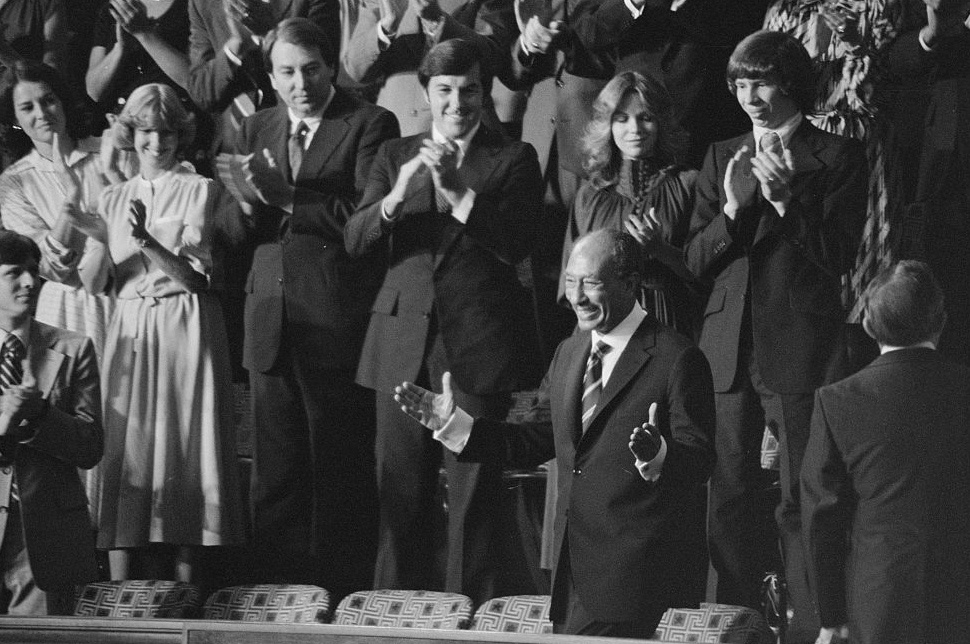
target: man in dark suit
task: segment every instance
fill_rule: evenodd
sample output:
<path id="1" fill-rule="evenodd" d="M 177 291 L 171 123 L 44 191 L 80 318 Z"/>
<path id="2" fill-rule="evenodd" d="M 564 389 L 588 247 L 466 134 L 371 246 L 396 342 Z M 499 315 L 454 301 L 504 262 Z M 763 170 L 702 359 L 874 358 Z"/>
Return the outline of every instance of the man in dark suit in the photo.
<path id="1" fill-rule="evenodd" d="M 353 381 L 370 306 L 382 275 L 379 257 L 349 258 L 343 247 L 343 229 L 362 193 L 373 158 L 381 142 L 398 135 L 393 114 L 354 98 L 331 85 L 335 60 L 325 34 L 306 18 L 290 18 L 269 33 L 264 43 L 266 64 L 282 104 L 244 120 L 236 147 L 250 157 L 222 157 L 219 170 L 242 163 L 227 181 L 251 215 L 256 249 L 246 288 L 244 365 L 250 372 L 255 427 L 253 495 L 255 544 L 269 579 L 318 583 L 338 594 L 368 587 L 376 539 L 376 496 L 373 479 L 373 396 Z"/>
<path id="2" fill-rule="evenodd" d="M 602 229 L 583 237 L 574 247 L 566 268 L 567 294 L 580 331 L 559 346 L 529 416 L 517 426 L 484 418 L 472 418 L 453 396 L 450 373 L 444 376 L 439 396 L 408 382 L 398 386 L 396 399 L 405 411 L 434 431 L 434 437 L 459 454 L 459 459 L 506 462 L 518 467 L 534 465 L 556 455 L 561 469 L 558 509 L 555 520 L 555 562 L 551 616 L 556 633 L 650 638 L 667 607 L 696 604 L 702 598 L 708 563 L 703 545 L 707 480 L 714 462 L 714 403 L 710 369 L 702 353 L 685 338 L 658 323 L 637 305 L 641 253 L 632 237 L 618 230 Z"/>
<path id="3" fill-rule="evenodd" d="M 966 503 L 970 490 L 970 368 L 944 359 L 935 349 L 946 321 L 943 292 L 926 264 L 909 259 L 887 268 L 867 287 L 863 325 L 880 346 L 881 355 L 858 374 L 817 390 L 810 437 L 801 473 L 804 532 L 813 587 L 821 618 L 820 644 L 845 641 L 861 644 L 925 643 L 942 644 L 960 639 L 970 608 L 970 508 Z"/>
<path id="4" fill-rule="evenodd" d="M 696 186 L 696 204 L 685 254 L 688 266 L 700 278 L 714 281 L 698 344 L 711 362 L 718 411 L 717 462 L 711 481 L 709 536 L 713 564 L 718 574 L 717 598 L 719 602 L 757 607 L 762 576 L 772 565 L 775 540 L 765 488 L 769 484 L 758 459 L 765 423 L 780 433 L 782 499 L 777 513 L 791 603 L 795 613 L 790 642 L 813 636 L 818 632 L 805 577 L 798 508 L 798 474 L 808 435 L 814 389 L 825 382 L 838 355 L 846 313 L 841 302 L 841 277 L 851 267 L 864 219 L 867 181 L 864 149 L 858 142 L 819 131 L 802 116 L 813 103 L 812 67 L 808 54 L 796 40 L 781 33 L 760 31 L 743 40 L 733 52 L 728 67 L 729 87 L 752 122 L 752 133 L 711 146 Z"/>
<path id="5" fill-rule="evenodd" d="M 511 406 L 511 392 L 532 387 L 538 379 L 536 342 L 527 292 L 518 282 L 515 266 L 530 253 L 538 231 L 536 214 L 540 206 L 540 181 L 535 151 L 525 143 L 510 142 L 481 123 L 483 96 L 480 53 L 474 45 L 462 40 L 449 40 L 432 47 L 418 71 L 432 111 L 432 132 L 388 142 L 378 154 L 360 207 L 345 229 L 346 246 L 353 257 L 380 249 L 388 254 L 388 271 L 373 307 L 356 381 L 377 392 L 377 459 L 382 531 L 374 586 L 392 588 L 431 588 L 441 584 L 433 578 L 433 506 L 442 449 L 417 424 L 399 413 L 392 399 L 393 387 L 406 379 L 428 384 L 451 370 L 460 401 L 476 413 L 502 420 Z M 482 600 L 494 595 L 496 565 L 493 540 L 500 530 L 493 509 L 501 494 L 501 472 L 498 467 L 458 463 L 446 453 L 448 481 L 448 556 L 445 587 Z"/>
<path id="6" fill-rule="evenodd" d="M 76 468 L 90 469 L 101 459 L 103 448 L 99 379 L 96 354 L 89 338 L 34 321 L 32 316 L 40 286 L 38 274 L 40 251 L 32 240 L 16 233 L 0 230 L 0 406 L 0 569 L 9 598 L 8 615 L 72 614 L 75 586 L 97 579 L 97 566 L 87 498 Z"/>

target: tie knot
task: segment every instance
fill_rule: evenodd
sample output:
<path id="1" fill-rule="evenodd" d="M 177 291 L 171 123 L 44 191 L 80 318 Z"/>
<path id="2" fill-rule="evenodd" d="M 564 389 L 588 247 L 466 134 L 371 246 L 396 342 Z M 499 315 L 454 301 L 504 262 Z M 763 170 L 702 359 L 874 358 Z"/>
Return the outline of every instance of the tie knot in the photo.
<path id="1" fill-rule="evenodd" d="M 781 138 L 776 131 L 767 131 L 762 136 L 760 140 L 761 152 L 770 152 L 780 156 L 783 151 L 783 144 Z"/>
<path id="2" fill-rule="evenodd" d="M 612 350 L 612 346 L 607 343 L 603 341 L 598 341 L 596 345 L 593 350 L 593 354 L 599 359 L 601 359 Z"/>
<path id="3" fill-rule="evenodd" d="M 8 334 L 2 346 L 3 354 L 15 360 L 22 360 L 26 352 L 23 342 L 14 334 Z"/>
<path id="4" fill-rule="evenodd" d="M 292 136 L 297 139 L 302 141 L 305 137 L 309 131 L 309 126 L 305 123 L 307 122 L 300 120 Z"/>

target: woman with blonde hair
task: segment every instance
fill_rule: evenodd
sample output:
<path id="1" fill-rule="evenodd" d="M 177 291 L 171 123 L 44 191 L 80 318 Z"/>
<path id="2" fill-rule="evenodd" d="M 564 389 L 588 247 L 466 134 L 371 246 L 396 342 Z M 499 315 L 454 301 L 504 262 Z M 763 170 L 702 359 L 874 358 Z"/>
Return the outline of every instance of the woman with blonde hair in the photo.
<path id="1" fill-rule="evenodd" d="M 579 190 L 568 221 L 563 256 L 565 262 L 576 239 L 593 230 L 610 227 L 626 230 L 638 240 L 644 252 L 645 267 L 642 283 L 641 304 L 662 322 L 693 338 L 698 319 L 694 279 L 684 265 L 680 250 L 687 233 L 693 202 L 693 186 L 697 173 L 677 164 L 686 149 L 687 135 L 676 123 L 669 94 L 659 82 L 638 72 L 626 71 L 615 76 L 601 91 L 593 105 L 594 115 L 587 127 L 584 139 L 586 180 Z"/>
<path id="2" fill-rule="evenodd" d="M 171 87 L 149 83 L 134 90 L 113 128 L 117 146 L 135 151 L 141 167 L 137 176 L 102 192 L 98 216 L 69 205 L 75 226 L 108 247 L 103 261 L 80 272 L 85 288 L 95 293 L 111 288 L 118 304 L 108 330 L 103 365 L 105 447 L 98 546 L 109 551 L 113 578 L 128 578 L 130 565 L 142 564 L 137 575 L 191 579 L 193 555 L 198 546 L 232 545 L 242 541 L 242 515 L 235 473 L 235 443 L 228 354 L 222 313 L 214 290 L 219 287 L 212 252 L 212 215 L 217 192 L 213 183 L 179 162 L 178 154 L 192 142 L 194 124 Z"/>

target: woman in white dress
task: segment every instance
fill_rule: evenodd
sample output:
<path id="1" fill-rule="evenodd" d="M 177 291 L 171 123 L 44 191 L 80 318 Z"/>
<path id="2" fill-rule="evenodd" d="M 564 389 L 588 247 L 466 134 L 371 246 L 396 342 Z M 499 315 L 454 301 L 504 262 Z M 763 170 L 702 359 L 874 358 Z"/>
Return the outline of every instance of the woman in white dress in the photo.
<path id="1" fill-rule="evenodd" d="M 115 169 L 114 154 L 103 163 L 99 152 L 100 142 L 97 138 L 84 138 L 71 91 L 54 69 L 41 63 L 24 62 L 5 69 L 0 79 L 0 123 L 3 127 L 2 145 L 8 157 L 19 159 L 0 174 L 0 220 L 2 227 L 29 236 L 41 249 L 40 275 L 46 280 L 40 292 L 35 318 L 39 321 L 86 335 L 92 339 L 98 357 L 102 357 L 105 333 L 113 308 L 113 297 L 103 294 L 90 294 L 82 287 L 78 274 L 79 259 L 98 262 L 95 249 L 85 253 L 85 237 L 73 230 L 60 206 L 75 184 L 80 192 L 77 198 L 81 208 L 94 212 L 101 190 L 112 181 L 119 182 L 125 178 Z M 86 484 L 95 526 L 97 522 L 98 469 L 94 468 L 80 473 Z M 74 185 L 66 187 L 55 167 L 55 158 L 63 159 Z"/>
<path id="2" fill-rule="evenodd" d="M 80 278 L 92 293 L 111 286 L 118 301 L 107 335 L 102 378 L 104 405 L 105 449 L 98 546 L 109 551 L 113 578 L 129 578 L 129 573 L 190 580 L 197 547 L 237 544 L 243 540 L 242 514 L 235 469 L 235 441 L 228 352 L 221 308 L 213 291 L 212 217 L 216 188 L 212 182 L 179 163 L 177 156 L 192 140 L 193 124 L 174 91 L 166 85 L 149 84 L 134 90 L 113 129 L 118 147 L 134 150 L 140 163 L 138 175 L 101 193 L 98 216 L 68 205 L 75 226 L 109 249 L 100 265 L 86 264 Z"/>

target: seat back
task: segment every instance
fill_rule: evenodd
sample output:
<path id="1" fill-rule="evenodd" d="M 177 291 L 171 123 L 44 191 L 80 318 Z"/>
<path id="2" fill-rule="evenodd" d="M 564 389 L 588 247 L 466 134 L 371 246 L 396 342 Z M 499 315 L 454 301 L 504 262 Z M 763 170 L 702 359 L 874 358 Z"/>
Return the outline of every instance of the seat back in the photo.
<path id="1" fill-rule="evenodd" d="M 553 633 L 552 623 L 549 619 L 549 611 L 551 600 L 550 595 L 516 595 L 489 599 L 476 609 L 472 622 L 471 631 L 534 633 Z"/>
<path id="2" fill-rule="evenodd" d="M 198 612 L 200 597 L 200 589 L 190 583 L 165 580 L 117 580 L 119 581 L 96 582 L 83 586 L 76 597 L 74 616 L 105 617 L 152 618 L 179 618 L 194 617 Z"/>
<path id="3" fill-rule="evenodd" d="M 255 584 L 223 588 L 211 594 L 207 599 L 203 608 L 203 618 L 253 622 L 299 623 L 325 623 L 329 617 L 330 607 L 330 597 L 328 591 L 320 587 L 312 585 L 282 584 Z"/>
<path id="4" fill-rule="evenodd" d="M 722 604 L 702 603 L 698 609 L 671 608 L 667 610 L 658 626 L 654 639 L 666 641 L 686 641 L 704 643 L 758 644 L 774 644 L 775 638 L 760 614 L 749 608 Z"/>
<path id="5" fill-rule="evenodd" d="M 470 622 L 473 604 L 470 598 L 462 594 L 414 590 L 374 590 L 355 592 L 345 597 L 336 608 L 333 624 L 411 628 L 440 629 L 467 629 Z"/>

